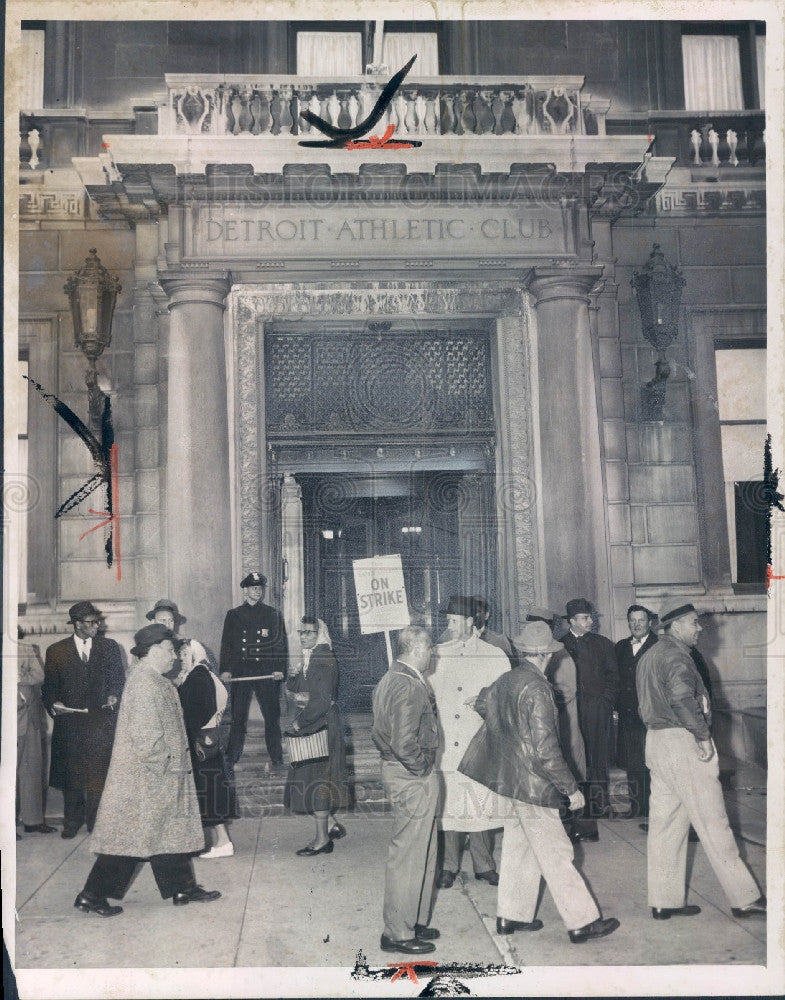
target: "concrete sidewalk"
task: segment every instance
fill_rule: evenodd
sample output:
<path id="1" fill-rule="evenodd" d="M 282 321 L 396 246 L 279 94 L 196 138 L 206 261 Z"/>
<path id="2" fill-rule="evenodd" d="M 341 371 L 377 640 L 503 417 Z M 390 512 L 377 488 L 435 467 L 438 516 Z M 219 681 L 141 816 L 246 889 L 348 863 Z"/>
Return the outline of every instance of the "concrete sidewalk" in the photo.
<path id="1" fill-rule="evenodd" d="M 310 859 L 293 853 L 312 838 L 311 818 L 279 815 L 237 820 L 230 828 L 237 852 L 233 858 L 195 861 L 198 882 L 224 894 L 218 902 L 175 909 L 159 897 L 149 866 L 143 867 L 123 902 L 124 914 L 109 920 L 83 914 L 72 906 L 94 860 L 85 831 L 69 842 L 56 835 L 25 834 L 17 844 L 17 886 L 16 967 L 21 968 L 249 968 L 269 966 L 352 967 L 361 948 L 372 966 L 385 966 L 397 957 L 379 950 L 385 857 L 391 824 L 387 813 L 342 814 L 349 835 L 336 843 L 334 854 Z M 474 879 L 467 851 L 462 874 L 452 889 L 439 891 L 432 922 L 442 934 L 432 958 L 442 962 L 504 963 L 522 966 L 766 963 L 766 921 L 736 921 L 700 844 L 690 845 L 690 902 L 698 903 L 704 912 L 688 920 L 653 921 L 646 903 L 646 835 L 635 820 L 601 821 L 599 842 L 578 845 L 575 858 L 606 916 L 618 916 L 622 927 L 610 937 L 580 946 L 572 945 L 546 889 L 538 913 L 545 925 L 540 932 L 499 937 L 495 934 L 496 889 Z M 759 768 L 722 761 L 729 814 L 745 858 L 765 893 L 765 774 Z M 497 860 L 503 838 L 497 835 Z"/>

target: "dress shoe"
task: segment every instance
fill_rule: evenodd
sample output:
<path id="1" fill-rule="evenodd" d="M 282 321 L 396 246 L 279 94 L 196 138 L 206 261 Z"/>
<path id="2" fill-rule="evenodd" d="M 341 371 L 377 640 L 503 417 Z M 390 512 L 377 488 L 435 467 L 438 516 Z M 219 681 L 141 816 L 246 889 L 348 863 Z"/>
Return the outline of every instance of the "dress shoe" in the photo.
<path id="1" fill-rule="evenodd" d="M 594 921 L 578 929 L 568 931 L 569 936 L 571 943 L 582 943 L 591 939 L 607 936 L 617 929 L 620 925 L 618 919 L 614 918 L 599 918 Z"/>
<path id="2" fill-rule="evenodd" d="M 599 840 L 599 835 L 598 831 L 591 832 L 585 833 L 578 830 L 578 836 L 574 838 L 577 843 L 577 841 L 598 842 Z"/>
<path id="3" fill-rule="evenodd" d="M 333 840 L 341 839 L 346 836 L 347 832 L 343 825 L 336 821 L 328 832 L 328 836 Z"/>
<path id="4" fill-rule="evenodd" d="M 757 916 L 765 916 L 767 912 L 767 903 L 765 895 L 744 907 L 732 907 L 731 911 L 734 918 L 740 919 Z"/>
<path id="5" fill-rule="evenodd" d="M 648 833 L 649 829 L 649 825 L 648 822 L 644 822 L 639 824 L 639 830 L 640 828 L 643 832 Z"/>
<path id="6" fill-rule="evenodd" d="M 699 837 L 696 831 L 691 827 L 689 831 L 688 837 L 688 841 L 694 843 L 699 842 Z"/>
<path id="7" fill-rule="evenodd" d="M 392 952 L 400 952 L 410 954 L 423 954 L 435 951 L 435 946 L 432 942 L 418 939 L 417 937 L 405 940 L 394 940 L 382 933 L 380 944 L 381 950 Z"/>
<path id="8" fill-rule="evenodd" d="M 61 839 L 74 839 L 79 831 L 79 828 L 69 828 L 67 827 L 62 830 L 61 835 Z"/>
<path id="9" fill-rule="evenodd" d="M 332 840 L 328 840 L 322 847 L 315 849 L 308 846 L 305 847 L 296 851 L 297 856 L 313 856 L 321 854 L 329 854 L 333 852 L 334 848 L 334 844 Z"/>
<path id="10" fill-rule="evenodd" d="M 24 824 L 24 832 L 29 833 L 37 832 L 44 834 L 52 833 L 56 832 L 56 828 L 45 823 L 39 823 L 41 824 L 31 825 Z"/>
<path id="11" fill-rule="evenodd" d="M 438 888 L 448 888 L 452 887 L 457 876 L 457 873 L 444 870 L 439 875 L 436 883 Z"/>
<path id="12" fill-rule="evenodd" d="M 415 938 L 422 941 L 426 941 L 438 939 L 440 936 L 439 930 L 435 928 L 420 924 L 415 924 Z"/>
<path id="13" fill-rule="evenodd" d="M 699 914 L 702 909 L 698 906 L 693 904 L 689 904 L 678 908 L 652 908 L 652 917 L 657 920 L 665 920 L 669 919 L 673 916 L 691 916 Z"/>
<path id="14" fill-rule="evenodd" d="M 87 913 L 92 912 L 104 917 L 109 917 L 120 914 L 123 910 L 122 906 L 111 905 L 105 897 L 96 897 L 83 891 L 76 898 L 74 906 L 80 910 Z"/>
<path id="15" fill-rule="evenodd" d="M 475 873 L 475 880 L 482 880 L 487 882 L 493 886 L 498 886 L 499 882 L 499 876 L 497 870 L 490 870 L 485 872 Z"/>
<path id="16" fill-rule="evenodd" d="M 234 854 L 234 845 L 230 842 L 229 842 L 220 846 L 214 846 L 199 855 L 200 858 L 208 859 L 233 856 Z"/>
<path id="17" fill-rule="evenodd" d="M 511 934 L 517 931 L 536 931 L 542 928 L 543 924 L 541 920 L 535 919 L 529 922 L 518 921 L 497 917 L 496 924 L 496 932 L 500 935 L 506 935 Z"/>
<path id="18" fill-rule="evenodd" d="M 177 906 L 185 905 L 191 902 L 207 902 L 217 900 L 221 895 L 220 891 L 215 890 L 209 891 L 198 885 L 194 885 L 188 889 L 174 894 L 172 898 L 173 904 Z"/>

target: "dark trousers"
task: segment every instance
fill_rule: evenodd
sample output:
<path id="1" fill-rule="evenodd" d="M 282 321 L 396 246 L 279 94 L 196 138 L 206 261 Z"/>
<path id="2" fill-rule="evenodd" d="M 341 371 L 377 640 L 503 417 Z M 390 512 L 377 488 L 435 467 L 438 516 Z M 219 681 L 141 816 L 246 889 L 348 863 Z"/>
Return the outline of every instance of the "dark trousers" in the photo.
<path id="1" fill-rule="evenodd" d="M 64 809 L 64 830 L 78 830 L 85 822 L 88 831 L 92 831 L 101 797 L 102 790 L 93 783 L 85 787 L 78 787 L 70 786 L 63 791 Z"/>
<path id="2" fill-rule="evenodd" d="M 626 709 L 618 708 L 619 724 L 619 743 L 624 755 L 629 791 L 631 817 L 647 817 L 649 812 L 650 778 L 649 771 L 645 764 L 645 751 L 646 729 L 637 712 Z"/>
<path id="3" fill-rule="evenodd" d="M 196 885 L 190 856 L 186 854 L 164 854 L 152 856 L 148 859 L 142 858 L 99 854 L 85 884 L 83 891 L 96 897 L 122 899 L 131 883 L 137 865 L 149 860 L 161 896 L 165 899 L 171 898 L 175 893 L 186 891 Z"/>
<path id="4" fill-rule="evenodd" d="M 282 753 L 280 719 L 280 681 L 239 681 L 231 685 L 231 724 L 227 754 L 230 764 L 236 763 L 242 755 L 252 694 L 254 694 L 263 716 L 267 751 L 271 759 L 276 762 L 282 760 Z"/>
<path id="5" fill-rule="evenodd" d="M 578 707 L 580 724 L 585 746 L 587 767 L 586 782 L 581 786 L 587 803 L 583 815 L 593 820 L 607 814 L 609 806 L 608 781 L 608 770 L 610 750 L 611 707 L 603 697 L 584 697 L 579 699 Z"/>

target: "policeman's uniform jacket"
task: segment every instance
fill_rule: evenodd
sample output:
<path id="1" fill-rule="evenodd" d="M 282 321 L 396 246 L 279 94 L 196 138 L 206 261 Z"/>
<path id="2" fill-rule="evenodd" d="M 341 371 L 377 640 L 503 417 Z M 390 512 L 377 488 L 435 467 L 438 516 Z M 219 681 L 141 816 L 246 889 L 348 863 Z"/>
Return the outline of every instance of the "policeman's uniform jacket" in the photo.
<path id="1" fill-rule="evenodd" d="M 228 672 L 234 677 L 268 675 L 277 671 L 287 675 L 288 645 L 283 617 L 278 610 L 259 601 L 253 605 L 246 603 L 227 611 L 223 631 L 220 655 L 220 672 Z"/>

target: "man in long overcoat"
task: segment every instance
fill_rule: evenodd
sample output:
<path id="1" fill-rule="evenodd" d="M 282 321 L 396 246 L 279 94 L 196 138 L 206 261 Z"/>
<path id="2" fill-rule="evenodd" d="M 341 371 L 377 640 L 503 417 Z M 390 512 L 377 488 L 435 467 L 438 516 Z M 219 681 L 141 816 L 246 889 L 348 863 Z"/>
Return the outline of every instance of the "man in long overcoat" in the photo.
<path id="1" fill-rule="evenodd" d="M 46 751 L 47 734 L 46 717 L 41 696 L 41 687 L 45 676 L 38 645 L 20 642 L 18 646 L 17 689 L 17 774 L 18 816 L 26 833 L 54 833 L 57 829 L 45 823 L 44 810 L 48 763 Z"/>
<path id="2" fill-rule="evenodd" d="M 283 617 L 277 610 L 263 602 L 267 580 L 263 574 L 254 572 L 247 575 L 240 583 L 246 597 L 243 604 L 226 612 L 220 655 L 220 679 L 231 684 L 231 724 L 227 754 L 231 766 L 239 760 L 243 751 L 251 697 L 255 695 L 264 719 L 264 732 L 267 751 L 274 766 L 281 766 L 283 762 L 280 722 L 280 681 L 286 678 L 288 663 L 288 643 Z M 243 680 L 249 677 L 264 677 L 260 680 Z"/>
<path id="3" fill-rule="evenodd" d="M 62 789 L 64 800 L 64 826 L 61 836 L 65 839 L 74 838 L 83 823 L 92 831 L 111 755 L 118 703 L 122 694 L 125 678 L 121 648 L 117 643 L 99 634 L 102 615 L 91 602 L 83 601 L 72 606 L 68 614 L 74 635 L 47 647 L 45 659 L 45 678 L 42 688 L 42 698 L 47 711 L 54 719 L 51 749 L 50 786 Z"/>
<path id="4" fill-rule="evenodd" d="M 513 641 L 522 657 L 520 664 L 480 692 L 473 707 L 484 720 L 458 768 L 463 774 L 500 796 L 507 804 L 499 879 L 497 929 L 498 934 L 539 930 L 543 925 L 536 915 L 541 879 L 543 875 L 573 944 L 611 934 L 620 924 L 615 918 L 602 919 L 587 886 L 573 864 L 573 847 L 560 821 L 559 808 L 566 797 L 572 809 L 579 809 L 584 798 L 560 751 L 557 712 L 552 688 L 544 676 L 551 655 L 562 648 L 544 621 L 525 624 L 522 634 Z"/>
<path id="5" fill-rule="evenodd" d="M 510 661 L 501 649 L 480 639 L 475 630 L 475 605 L 473 597 L 452 596 L 446 610 L 449 640 L 438 644 L 434 649 L 430 681 L 436 700 L 444 745 L 436 764 L 442 775 L 445 793 L 439 820 L 444 840 L 442 868 L 437 883 L 440 888 L 451 888 L 461 866 L 463 846 L 467 833 L 475 878 L 497 885 L 498 877 L 492 851 L 493 843 L 491 830 L 501 827 L 503 819 L 499 814 L 497 799 L 485 789 L 458 772 L 458 764 L 481 723 L 475 712 L 467 705 L 480 691 L 510 669 Z"/>
<path id="6" fill-rule="evenodd" d="M 211 901 L 220 897 L 220 891 L 208 892 L 196 884 L 190 855 L 203 849 L 205 844 L 180 701 L 173 685 L 163 675 L 170 670 L 175 659 L 172 632 L 161 624 L 150 625 L 137 632 L 132 653 L 139 660 L 131 666 L 120 711 L 111 762 L 90 846 L 98 856 L 83 889 L 73 904 L 80 910 L 109 917 L 121 913 L 123 907 L 110 905 L 107 898 L 122 899 L 140 862 L 149 859 L 161 896 L 179 906 L 195 901 Z"/>

